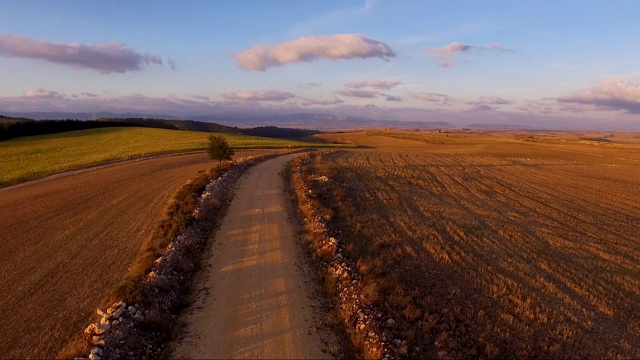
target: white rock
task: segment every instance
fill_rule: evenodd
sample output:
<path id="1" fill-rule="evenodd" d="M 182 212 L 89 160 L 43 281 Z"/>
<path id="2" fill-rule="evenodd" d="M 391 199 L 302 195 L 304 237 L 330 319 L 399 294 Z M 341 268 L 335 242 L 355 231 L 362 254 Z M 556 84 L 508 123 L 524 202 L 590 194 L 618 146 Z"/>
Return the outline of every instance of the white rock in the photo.
<path id="1" fill-rule="evenodd" d="M 119 325 L 120 321 L 118 320 L 114 320 L 111 325 L 114 326 L 115 326 Z"/>
<path id="2" fill-rule="evenodd" d="M 133 306 L 129 306 L 128 308 L 128 312 L 132 315 L 134 315 L 136 311 L 136 308 Z"/>
<path id="3" fill-rule="evenodd" d="M 94 347 L 93 349 L 92 347 L 91 354 L 99 355 L 102 355 L 102 349 L 99 347 Z"/>
<path id="4" fill-rule="evenodd" d="M 439 351 L 438 354 L 439 357 L 441 358 L 447 355 L 447 352 L 445 351 Z"/>
<path id="5" fill-rule="evenodd" d="M 86 334 L 90 334 L 94 332 L 96 329 L 96 324 L 93 324 L 93 323 L 88 326 L 87 327 L 84 331 Z"/>
<path id="6" fill-rule="evenodd" d="M 402 344 L 402 341 L 399 339 L 395 339 L 394 341 L 397 346 L 398 344 L 398 346 Z"/>
<path id="7" fill-rule="evenodd" d="M 92 344 L 96 346 L 103 346 L 105 345 L 105 341 L 103 340 L 101 336 L 93 336 L 92 339 Z"/>
<path id="8" fill-rule="evenodd" d="M 102 358 L 98 355 L 94 354 L 90 354 L 89 357 L 90 360 L 99 360 Z"/>
<path id="9" fill-rule="evenodd" d="M 389 327 L 391 327 L 395 325 L 396 323 L 394 319 L 390 318 L 386 321 L 386 325 Z"/>

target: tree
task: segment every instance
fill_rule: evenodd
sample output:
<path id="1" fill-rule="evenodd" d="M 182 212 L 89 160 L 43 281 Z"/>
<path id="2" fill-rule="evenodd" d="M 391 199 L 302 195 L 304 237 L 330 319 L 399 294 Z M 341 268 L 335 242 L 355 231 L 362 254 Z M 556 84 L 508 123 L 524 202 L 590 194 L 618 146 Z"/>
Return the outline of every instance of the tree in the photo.
<path id="1" fill-rule="evenodd" d="M 208 137 L 209 143 L 207 148 L 207 152 L 211 159 L 219 161 L 219 168 L 223 160 L 231 160 L 231 158 L 234 154 L 234 150 L 230 147 L 227 141 L 223 136 L 217 135 L 212 135 Z"/>

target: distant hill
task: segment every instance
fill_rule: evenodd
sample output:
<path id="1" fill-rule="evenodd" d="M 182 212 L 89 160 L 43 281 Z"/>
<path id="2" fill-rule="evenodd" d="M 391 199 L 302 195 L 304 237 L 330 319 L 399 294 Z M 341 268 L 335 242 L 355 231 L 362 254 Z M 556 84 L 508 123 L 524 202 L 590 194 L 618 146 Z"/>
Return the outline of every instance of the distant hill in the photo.
<path id="1" fill-rule="evenodd" d="M 119 114 L 107 112 L 97 112 L 95 116 L 100 119 L 161 119 L 167 123 L 172 120 L 189 122 L 193 121 L 201 124 L 185 124 L 179 126 L 186 126 L 195 131 L 212 131 L 227 132 L 223 130 L 213 130 L 203 123 L 214 123 L 233 128 L 271 127 L 322 130 L 338 130 L 368 128 L 422 129 L 445 128 L 457 127 L 447 122 L 435 122 L 382 120 L 370 119 L 352 116 L 346 116 L 318 113 L 277 114 L 235 113 L 227 113 L 212 115 L 191 116 L 181 118 L 164 114 L 123 113 Z M 28 118 L 38 120 L 64 120 L 68 119 L 85 120 L 90 120 L 94 117 L 94 113 L 46 112 L 37 112 L 19 113 L 3 112 L 4 116 Z"/>
<path id="2" fill-rule="evenodd" d="M 15 117 L 0 115 L 0 124 L 5 124 L 19 122 L 26 122 L 33 121 L 35 120 L 27 118 L 21 117 Z"/>
<path id="3" fill-rule="evenodd" d="M 6 140 L 19 137 L 48 134 L 87 129 L 111 127 L 132 127 L 132 126 L 178 130 L 238 134 L 286 139 L 300 140 L 312 135 L 320 133 L 319 131 L 302 129 L 280 128 L 274 126 L 250 128 L 242 128 L 232 127 L 210 122 L 201 122 L 189 120 L 146 119 L 138 118 L 117 118 L 94 120 L 37 120 L 0 115 L 0 140 Z"/>
<path id="4" fill-rule="evenodd" d="M 3 115 L 13 117 L 22 117 L 37 120 L 93 120 L 94 114 L 89 112 L 85 113 L 81 112 L 26 112 L 22 113 L 16 112 L 8 112 L 2 111 Z M 159 119 L 176 120 L 180 118 L 164 114 L 151 114 L 129 113 L 96 112 L 96 119 L 121 118 Z"/>
<path id="5" fill-rule="evenodd" d="M 245 126 L 271 126 L 301 128 L 323 130 L 369 128 L 398 128 L 402 129 L 411 128 L 427 129 L 436 128 L 451 128 L 455 126 L 447 122 L 398 121 L 394 120 L 379 120 L 348 116 L 343 116 L 327 114 L 314 114 L 298 113 L 300 114 L 280 115 L 229 114 L 217 116 L 203 116 L 195 117 L 194 120 L 207 121 L 213 121 L 224 125 Z"/>
<path id="6" fill-rule="evenodd" d="M 487 129 L 505 129 L 514 130 L 512 129 L 521 130 L 533 130 L 534 128 L 526 125 L 510 124 L 501 124 L 481 123 L 477 123 L 473 124 L 469 124 L 463 127 L 466 127 L 464 128 Z"/>

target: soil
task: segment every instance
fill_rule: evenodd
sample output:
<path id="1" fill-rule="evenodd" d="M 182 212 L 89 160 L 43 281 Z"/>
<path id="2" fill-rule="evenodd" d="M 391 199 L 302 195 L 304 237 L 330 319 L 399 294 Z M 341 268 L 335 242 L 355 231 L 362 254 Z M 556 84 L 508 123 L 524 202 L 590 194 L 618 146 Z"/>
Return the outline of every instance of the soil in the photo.
<path id="1" fill-rule="evenodd" d="M 187 324 L 186 333 L 174 346 L 173 358 L 330 358 L 337 348 L 327 340 L 319 318 L 319 302 L 314 299 L 313 276 L 306 266 L 303 254 L 299 246 L 296 226 L 289 221 L 282 179 L 277 172 L 296 155 L 288 155 L 271 160 L 254 167 L 241 179 L 232 202 L 220 228 L 216 233 L 209 258 L 203 271 L 198 298 L 184 319 Z"/>
<path id="2" fill-rule="evenodd" d="M 140 246 L 154 228 L 168 200 L 175 190 L 200 171 L 209 169 L 215 165 L 204 153 L 147 159 L 75 173 L 26 183 L 0 191 L 0 294 L 0 311 L 3 315 L 3 324 L 0 328 L 0 358 L 45 358 L 54 356 L 73 336 L 90 322 L 107 291 L 122 278 L 137 254 Z M 267 151 L 237 151 L 237 157 L 263 154 Z"/>

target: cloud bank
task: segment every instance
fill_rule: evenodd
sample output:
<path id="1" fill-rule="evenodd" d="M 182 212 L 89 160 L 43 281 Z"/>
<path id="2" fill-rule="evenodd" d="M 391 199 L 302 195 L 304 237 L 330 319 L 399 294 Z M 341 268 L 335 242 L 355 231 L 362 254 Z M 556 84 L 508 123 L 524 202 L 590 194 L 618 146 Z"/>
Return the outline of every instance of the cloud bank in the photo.
<path id="1" fill-rule="evenodd" d="M 640 114 L 640 85 L 624 81 L 607 81 L 590 88 L 562 97 L 555 99 L 561 103 L 568 103 L 594 106 L 598 109 L 603 110 L 616 110 L 625 111 L 630 114 Z"/>
<path id="2" fill-rule="evenodd" d="M 304 98 L 302 102 L 301 103 L 302 106 L 309 106 L 320 105 L 325 106 L 336 105 L 344 103 L 344 101 L 340 99 L 328 100 L 317 100 L 308 98 Z"/>
<path id="3" fill-rule="evenodd" d="M 232 55 L 240 67 L 246 70 L 258 70 L 263 71 L 269 68 L 297 62 L 310 62 L 317 59 L 328 59 L 335 60 L 340 59 L 369 58 L 376 57 L 385 59 L 396 55 L 385 43 L 370 39 L 358 34 L 336 34 L 334 35 L 321 35 L 302 37 L 295 40 L 272 45 L 255 45 L 251 48 L 239 54 Z"/>
<path id="4" fill-rule="evenodd" d="M 342 89 L 344 90 L 340 90 L 336 91 L 336 94 L 343 96 L 349 97 L 360 98 L 376 98 L 378 94 L 379 93 L 375 91 L 356 89 Z"/>
<path id="5" fill-rule="evenodd" d="M 153 64 L 162 65 L 162 59 L 155 55 L 139 53 L 125 44 L 114 42 L 103 44 L 86 45 L 74 43 L 64 44 L 54 43 L 13 35 L 0 35 L 0 56 L 35 59 L 70 66 L 76 68 L 96 70 L 104 74 L 115 73 L 124 73 L 128 71 L 140 71 L 144 65 Z"/>
<path id="6" fill-rule="evenodd" d="M 401 84 L 401 82 L 393 81 L 387 81 L 369 80 L 371 81 L 353 82 L 345 84 L 345 87 L 354 89 L 369 88 L 384 90 L 388 90 Z"/>
<path id="7" fill-rule="evenodd" d="M 465 45 L 458 42 L 454 42 L 439 48 L 427 48 L 426 50 L 427 54 L 433 57 L 440 66 L 445 67 L 450 67 L 455 65 L 455 56 L 457 53 L 477 51 L 491 51 L 510 52 L 514 50 L 506 48 L 496 43 L 486 46 Z"/>
<path id="8" fill-rule="evenodd" d="M 23 93 L 23 96 L 27 98 L 38 98 L 43 99 L 41 98 L 50 99 L 60 99 L 65 97 L 67 95 L 54 91 L 46 90 L 42 88 L 34 91 L 27 91 Z"/>
<path id="9" fill-rule="evenodd" d="M 480 97 L 475 100 L 468 101 L 466 102 L 467 104 L 476 105 L 506 105 L 515 104 L 516 102 L 515 100 L 505 99 L 500 97 L 494 96 L 490 96 L 492 97 Z"/>
<path id="10" fill-rule="evenodd" d="M 245 90 L 241 91 L 226 93 L 221 96 L 227 100 L 242 101 L 283 101 L 295 97 L 292 93 L 274 90 L 260 91 L 253 91 Z"/>

